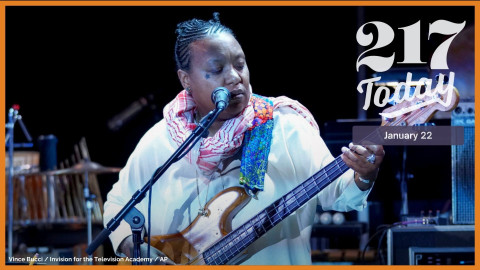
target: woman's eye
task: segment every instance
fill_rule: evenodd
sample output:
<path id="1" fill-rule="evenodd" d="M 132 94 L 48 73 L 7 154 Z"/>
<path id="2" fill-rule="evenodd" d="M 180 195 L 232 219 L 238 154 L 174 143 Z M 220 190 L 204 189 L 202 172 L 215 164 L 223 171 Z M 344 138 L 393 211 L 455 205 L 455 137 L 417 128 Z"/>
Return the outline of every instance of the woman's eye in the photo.
<path id="1" fill-rule="evenodd" d="M 211 72 L 211 73 L 216 74 L 220 74 L 221 73 L 223 69 L 221 68 L 214 68 L 216 69 L 212 69 Z"/>

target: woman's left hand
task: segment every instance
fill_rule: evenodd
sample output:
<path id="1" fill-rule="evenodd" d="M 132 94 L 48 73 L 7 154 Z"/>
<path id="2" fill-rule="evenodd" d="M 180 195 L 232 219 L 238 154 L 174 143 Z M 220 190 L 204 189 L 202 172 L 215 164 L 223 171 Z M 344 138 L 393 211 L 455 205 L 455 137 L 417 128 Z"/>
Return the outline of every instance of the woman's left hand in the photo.
<path id="1" fill-rule="evenodd" d="M 382 145 L 359 145 L 350 143 L 348 148 L 346 147 L 342 147 L 343 154 L 341 156 L 346 165 L 355 171 L 358 175 L 355 176 L 356 183 L 362 189 L 368 189 L 372 185 L 376 178 L 378 173 L 379 167 L 383 160 L 385 153 Z"/>

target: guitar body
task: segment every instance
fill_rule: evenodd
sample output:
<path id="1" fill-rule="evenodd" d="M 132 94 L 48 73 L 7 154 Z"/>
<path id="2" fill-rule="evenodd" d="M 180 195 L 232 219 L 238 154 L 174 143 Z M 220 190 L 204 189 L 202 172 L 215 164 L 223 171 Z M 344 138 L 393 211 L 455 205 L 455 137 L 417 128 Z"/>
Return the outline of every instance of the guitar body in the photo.
<path id="1" fill-rule="evenodd" d="M 161 251 L 168 257 L 177 264 L 204 264 L 201 254 L 205 249 L 209 247 L 229 233 L 232 229 L 232 218 L 249 202 L 250 198 L 246 193 L 242 187 L 231 187 L 224 190 L 211 199 L 205 207 L 208 216 L 197 216 L 193 222 L 185 229 L 179 233 L 166 235 L 151 236 L 151 245 Z"/>

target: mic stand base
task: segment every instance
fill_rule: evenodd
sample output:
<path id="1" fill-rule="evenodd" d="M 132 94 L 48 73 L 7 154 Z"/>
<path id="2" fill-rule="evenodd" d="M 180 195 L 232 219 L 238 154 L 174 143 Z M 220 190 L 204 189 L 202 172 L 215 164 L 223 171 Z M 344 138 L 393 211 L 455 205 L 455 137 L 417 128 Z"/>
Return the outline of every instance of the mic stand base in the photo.
<path id="1" fill-rule="evenodd" d="M 133 243 L 133 251 L 132 256 L 133 260 L 132 265 L 141 265 L 141 244 L 143 244 L 142 236 L 141 236 L 144 226 L 145 219 L 142 213 L 137 209 L 133 207 L 126 216 L 124 220 L 130 225 L 132 231 Z"/>

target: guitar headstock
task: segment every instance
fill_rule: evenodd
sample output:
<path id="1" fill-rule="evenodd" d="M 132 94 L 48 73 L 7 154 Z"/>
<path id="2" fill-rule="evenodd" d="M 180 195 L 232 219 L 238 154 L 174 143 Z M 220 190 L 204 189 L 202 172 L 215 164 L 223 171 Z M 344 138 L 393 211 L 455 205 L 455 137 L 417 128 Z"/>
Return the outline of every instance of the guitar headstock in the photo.
<path id="1" fill-rule="evenodd" d="M 410 126 L 418 124 L 423 124 L 429 121 L 437 111 L 451 111 L 456 108 L 459 102 L 459 94 L 457 89 L 451 85 L 443 85 L 441 90 L 433 89 L 431 91 L 420 94 L 413 97 L 407 98 L 403 101 L 384 110 L 380 114 L 382 117 L 382 126 Z"/>

